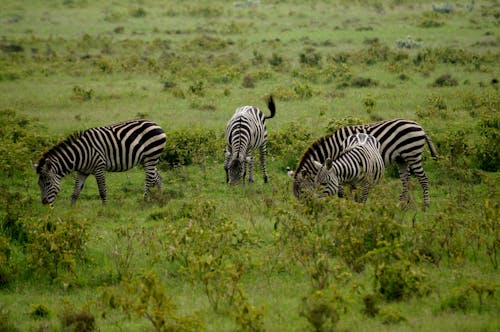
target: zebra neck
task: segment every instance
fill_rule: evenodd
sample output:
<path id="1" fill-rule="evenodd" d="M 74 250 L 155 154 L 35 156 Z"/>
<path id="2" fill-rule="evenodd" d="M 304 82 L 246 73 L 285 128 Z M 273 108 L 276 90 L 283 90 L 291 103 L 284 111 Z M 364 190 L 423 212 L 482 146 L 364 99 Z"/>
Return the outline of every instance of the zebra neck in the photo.
<path id="1" fill-rule="evenodd" d="M 71 147 L 67 145 L 59 149 L 51 151 L 52 152 L 48 159 L 50 159 L 54 172 L 58 174 L 63 177 L 72 172 L 75 168 L 75 151 Z"/>

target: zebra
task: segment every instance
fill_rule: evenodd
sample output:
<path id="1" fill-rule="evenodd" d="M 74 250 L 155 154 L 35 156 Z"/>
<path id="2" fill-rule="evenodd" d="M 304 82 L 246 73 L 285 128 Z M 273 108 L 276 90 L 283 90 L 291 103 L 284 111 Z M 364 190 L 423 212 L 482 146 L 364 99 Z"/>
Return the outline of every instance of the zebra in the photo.
<path id="1" fill-rule="evenodd" d="M 342 185 L 349 184 L 353 189 L 358 185 L 362 185 L 362 194 L 357 197 L 356 201 L 362 203 L 366 202 L 368 196 L 369 188 L 379 182 L 383 175 L 385 168 L 384 162 L 379 151 L 380 147 L 379 143 L 373 136 L 362 133 L 358 133 L 348 137 L 342 144 L 342 151 L 338 158 L 334 160 L 328 157 L 322 165 L 314 159 L 313 163 L 317 169 L 317 173 L 314 182 L 314 186 L 322 189 L 321 194 L 326 196 L 338 194 Z"/>
<path id="2" fill-rule="evenodd" d="M 372 135 L 380 144 L 380 151 L 386 167 L 396 161 L 402 186 L 400 201 L 408 201 L 408 186 L 410 173 L 415 174 L 423 190 L 423 200 L 425 207 L 430 205 L 428 186 L 428 179 L 422 167 L 422 153 L 426 142 L 433 157 L 437 157 L 437 153 L 431 140 L 420 125 L 414 121 L 399 118 L 375 122 L 370 124 L 349 126 L 343 127 L 331 134 L 320 138 L 309 146 L 301 158 L 294 172 L 293 192 L 298 199 L 302 191 L 312 188 L 313 181 L 317 171 L 313 161 L 315 160 L 324 163 L 327 158 L 336 159 L 342 151 L 342 142 L 353 133 L 362 132 Z"/>
<path id="3" fill-rule="evenodd" d="M 43 154 L 36 167 L 41 195 L 42 204 L 48 204 L 52 206 L 60 189 L 61 179 L 72 171 L 76 171 L 76 179 L 73 193 L 71 197 L 71 202 L 74 206 L 88 176 L 92 173 L 96 179 L 101 200 L 104 206 L 106 201 L 105 171 L 120 172 L 128 170 L 139 164 L 143 166 L 146 174 L 144 194 L 146 198 L 150 188 L 156 185 L 161 189 L 162 182 L 157 168 L 157 164 L 166 142 L 166 135 L 162 128 L 154 122 L 146 120 L 131 120 L 103 127 L 97 127 L 73 134 Z"/>
<path id="4" fill-rule="evenodd" d="M 244 182 L 247 167 L 249 171 L 248 182 L 253 182 L 253 169 L 254 163 L 252 155 L 255 150 L 259 149 L 261 165 L 265 184 L 269 181 L 265 163 L 267 150 L 267 134 L 265 121 L 274 117 L 276 112 L 275 104 L 272 96 L 268 96 L 267 105 L 271 113 L 266 116 L 255 106 L 243 106 L 236 109 L 234 114 L 228 122 L 225 130 L 226 142 L 224 153 L 225 156 L 224 167 L 226 175 L 226 182 L 230 184 L 237 184 L 242 178 Z"/>

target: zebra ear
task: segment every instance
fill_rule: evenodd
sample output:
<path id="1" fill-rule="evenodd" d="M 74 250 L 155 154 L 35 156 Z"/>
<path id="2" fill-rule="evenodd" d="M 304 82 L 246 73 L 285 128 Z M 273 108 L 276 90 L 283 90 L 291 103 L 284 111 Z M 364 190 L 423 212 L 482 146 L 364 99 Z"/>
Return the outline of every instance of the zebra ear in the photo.
<path id="1" fill-rule="evenodd" d="M 38 166 L 39 165 L 32 162 L 34 161 L 30 160 L 31 168 L 36 171 L 36 170 Z"/>
<path id="2" fill-rule="evenodd" d="M 319 170 L 323 165 L 319 162 L 315 160 L 313 160 L 313 166 L 317 169 L 315 170 Z"/>

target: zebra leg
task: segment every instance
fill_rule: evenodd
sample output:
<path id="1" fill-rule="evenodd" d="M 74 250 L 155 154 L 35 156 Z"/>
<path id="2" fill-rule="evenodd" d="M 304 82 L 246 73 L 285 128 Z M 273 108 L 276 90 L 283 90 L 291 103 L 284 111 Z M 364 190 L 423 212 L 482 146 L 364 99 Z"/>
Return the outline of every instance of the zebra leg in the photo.
<path id="1" fill-rule="evenodd" d="M 75 185 L 73 193 L 71 197 L 71 205 L 74 206 L 80 194 L 80 193 L 84 186 L 85 181 L 88 176 L 88 174 L 84 174 L 77 171 L 76 174 Z"/>
<path id="2" fill-rule="evenodd" d="M 266 158 L 267 148 L 265 143 L 261 146 L 260 151 L 260 161 L 263 175 L 264 181 L 264 183 L 268 183 L 268 176 L 266 166 Z"/>
<path id="3" fill-rule="evenodd" d="M 362 185 L 362 191 L 360 196 L 358 193 L 357 202 L 362 203 L 366 203 L 369 192 L 369 187 L 371 186 L 367 183 Z"/>
<path id="4" fill-rule="evenodd" d="M 144 198 L 147 198 L 149 194 L 150 190 L 151 187 L 158 186 L 161 192 L 161 190 L 162 182 L 161 177 L 155 165 L 151 165 L 153 166 L 145 166 L 146 176 L 145 181 L 144 194 Z"/>
<path id="5" fill-rule="evenodd" d="M 94 173 L 98 187 L 98 189 L 102 202 L 103 205 L 106 205 L 107 194 L 105 182 L 105 171 L 103 170 L 99 170 Z"/>
<path id="6" fill-rule="evenodd" d="M 229 163 L 231 155 L 227 148 L 225 148 L 224 153 L 225 158 L 224 161 L 224 168 L 226 175 L 226 183 L 229 183 L 229 176 L 228 171 Z"/>
<path id="7" fill-rule="evenodd" d="M 402 191 L 399 200 L 402 201 L 407 202 L 408 200 L 408 191 L 409 177 L 410 173 L 409 172 L 409 168 L 406 162 L 397 162 L 398 171 L 399 173 L 400 179 L 402 183 Z"/>
<path id="8" fill-rule="evenodd" d="M 253 175 L 254 169 L 254 160 L 252 156 L 246 158 L 246 163 L 245 169 L 248 165 L 248 181 L 249 183 L 253 183 L 254 181 Z M 244 183 L 244 177 L 242 180 L 243 180 Z"/>
<path id="9" fill-rule="evenodd" d="M 430 205 L 429 191 L 428 184 L 428 179 L 426 175 L 425 174 L 420 162 L 419 163 L 410 165 L 410 168 L 417 178 L 422 188 L 423 192 L 423 198 L 424 206 L 429 207 Z"/>
<path id="10" fill-rule="evenodd" d="M 342 185 L 339 185 L 337 195 L 339 198 L 343 198 L 345 195 L 344 189 Z"/>

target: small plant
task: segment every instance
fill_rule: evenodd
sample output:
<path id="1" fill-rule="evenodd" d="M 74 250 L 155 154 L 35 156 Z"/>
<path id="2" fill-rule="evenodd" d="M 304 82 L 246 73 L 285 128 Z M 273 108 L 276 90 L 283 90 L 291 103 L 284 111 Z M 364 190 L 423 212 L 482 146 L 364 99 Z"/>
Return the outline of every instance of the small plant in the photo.
<path id="1" fill-rule="evenodd" d="M 60 317 L 62 327 L 63 331 L 74 332 L 90 332 L 97 330 L 95 317 L 87 310 L 77 311 L 66 307 Z"/>
<path id="2" fill-rule="evenodd" d="M 366 110 L 367 114 L 371 115 L 374 109 L 375 109 L 376 101 L 369 95 L 363 99 L 363 103 L 365 107 L 365 112 Z"/>
<path id="3" fill-rule="evenodd" d="M 279 67 L 283 65 L 284 63 L 284 58 L 281 56 L 275 53 L 274 52 L 269 60 L 269 63 L 274 67 Z"/>
<path id="4" fill-rule="evenodd" d="M 309 323 L 311 324 L 315 331 L 334 331 L 340 319 L 340 314 L 345 312 L 347 309 L 345 300 L 334 287 L 326 289 L 313 291 L 310 295 L 303 298 L 301 303 L 300 314 L 301 316 L 306 318 Z"/>
<path id="5" fill-rule="evenodd" d="M 364 308 L 362 309 L 362 313 L 370 317 L 374 317 L 378 315 L 380 310 L 378 306 L 377 305 L 379 300 L 377 295 L 373 294 L 368 294 L 363 297 Z"/>
<path id="6" fill-rule="evenodd" d="M 356 77 L 351 80 L 351 86 L 354 87 L 367 87 L 378 86 L 378 81 L 370 78 Z"/>
<path id="7" fill-rule="evenodd" d="M 79 86 L 74 86 L 73 89 L 73 94 L 72 99 L 80 101 L 88 101 L 92 99 L 94 93 L 93 89 L 89 89 L 87 90 Z"/>
<path id="8" fill-rule="evenodd" d="M 37 319 L 42 319 L 50 317 L 50 312 L 48 308 L 45 305 L 41 304 L 37 304 L 39 305 L 35 305 L 31 308 L 33 308 L 30 314 L 31 317 Z"/>
<path id="9" fill-rule="evenodd" d="M 88 224 L 84 221 L 78 221 L 71 218 L 67 220 L 48 216 L 44 218 L 33 218 L 25 219 L 24 222 L 28 227 L 29 231 L 28 260 L 30 266 L 38 273 L 47 273 L 52 280 L 58 277 L 61 271 L 65 271 L 74 273 L 77 259 L 82 257 L 88 237 Z"/>
<path id="10" fill-rule="evenodd" d="M 327 133 L 332 133 L 343 127 L 347 126 L 358 125 L 362 124 L 364 122 L 360 118 L 348 116 L 347 117 L 341 118 L 332 118 L 328 123 L 326 129 Z"/>
<path id="11" fill-rule="evenodd" d="M 451 74 L 444 74 L 436 78 L 436 79 L 433 84 L 434 87 L 449 87 L 456 86 L 458 85 L 458 81 L 454 78 L 453 78 Z"/>
<path id="12" fill-rule="evenodd" d="M 250 75 L 247 75 L 243 77 L 242 86 L 245 88 L 254 88 L 255 86 L 255 79 L 254 77 Z"/>
<path id="13" fill-rule="evenodd" d="M 11 316 L 11 312 L 7 309 L 5 304 L 1 303 L 0 304 L 0 331 L 11 332 L 16 332 L 20 331 L 12 321 Z"/>
<path id="14" fill-rule="evenodd" d="M 146 16 L 147 14 L 146 10 L 141 7 L 134 9 L 130 11 L 130 16 L 134 17 L 135 18 L 142 18 Z"/>
<path id="15" fill-rule="evenodd" d="M 195 82 L 189 86 L 189 92 L 197 96 L 202 97 L 205 95 L 206 91 L 205 83 L 202 81 L 197 81 Z"/>
<path id="16" fill-rule="evenodd" d="M 321 67 L 321 62 L 322 58 L 321 54 L 317 52 L 314 48 L 306 48 L 299 56 L 299 60 L 301 64 L 313 67 Z"/>
<path id="17" fill-rule="evenodd" d="M 383 324 L 387 325 L 391 324 L 396 324 L 407 321 L 407 320 L 398 310 L 387 308 L 383 308 L 382 310 L 381 308 L 379 315 L 381 319 Z"/>
<path id="18" fill-rule="evenodd" d="M 102 295 L 102 299 L 105 306 L 112 309 L 120 309 L 128 316 L 134 315 L 140 318 L 145 317 L 157 332 L 170 331 L 199 331 L 202 326 L 197 314 L 183 316 L 178 313 L 176 305 L 170 296 L 166 293 L 165 286 L 158 280 L 158 276 L 153 272 L 148 272 L 130 281 L 123 283 L 119 286 L 114 288 L 107 288 Z"/>

